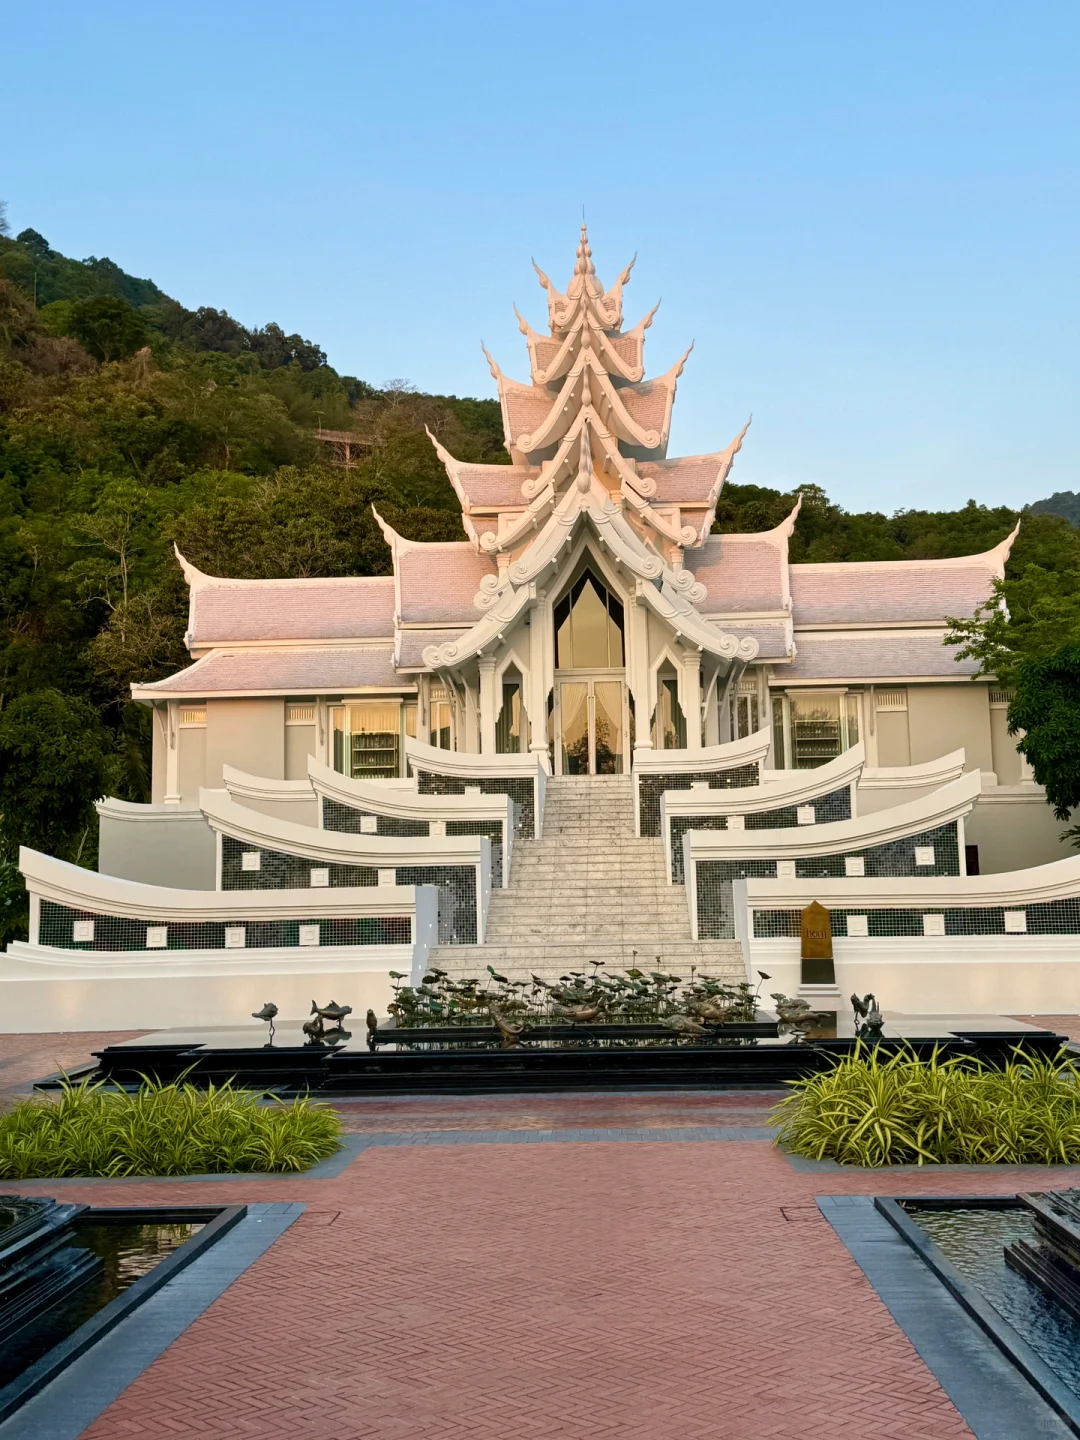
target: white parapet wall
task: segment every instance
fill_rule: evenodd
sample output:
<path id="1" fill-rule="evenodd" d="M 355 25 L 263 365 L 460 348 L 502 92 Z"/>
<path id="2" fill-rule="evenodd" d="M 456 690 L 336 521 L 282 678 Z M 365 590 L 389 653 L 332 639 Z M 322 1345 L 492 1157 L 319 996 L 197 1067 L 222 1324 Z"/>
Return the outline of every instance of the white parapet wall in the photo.
<path id="1" fill-rule="evenodd" d="M 1080 1006 L 1080 855 L 1024 870 L 987 875 L 860 879 L 747 879 L 734 881 L 735 921 L 749 976 L 763 970 L 770 978 L 764 989 L 795 995 L 801 979 L 799 913 L 814 900 L 832 913 L 836 980 L 842 994 L 874 992 L 884 1009 L 912 1014 L 1074 1014 Z"/>
<path id="2" fill-rule="evenodd" d="M 773 812 L 792 811 L 791 817 L 778 816 L 770 828 L 816 823 L 824 812 L 819 802 L 830 795 L 843 798 L 846 812 L 841 818 L 851 818 L 857 813 L 854 790 L 865 763 L 862 745 L 856 745 L 822 766 L 809 770 L 763 771 L 760 784 L 745 787 L 711 788 L 706 780 L 692 783 L 689 789 L 668 789 L 660 798 L 661 827 L 669 882 L 673 881 L 673 862 L 680 871 L 682 835 L 689 829 L 746 829 L 747 817 L 756 817 L 750 824 L 756 827 L 762 816 Z"/>
<path id="3" fill-rule="evenodd" d="M 341 825 L 326 825 L 329 806 L 360 814 L 359 832 L 391 835 L 396 825 L 403 833 L 416 834 L 419 826 L 427 827 L 422 833 L 432 837 L 486 832 L 501 849 L 495 884 L 508 885 L 514 834 L 514 813 L 512 797 L 505 793 L 483 794 L 472 788 L 465 794 L 419 793 L 414 780 L 405 788 L 399 783 L 388 786 L 385 781 L 351 779 L 310 757 L 308 778 L 319 803 L 318 823 L 325 829 L 343 829 Z"/>
<path id="4" fill-rule="evenodd" d="M 530 752 L 482 754 L 441 749 L 407 736 L 404 747 L 411 774 L 415 777 L 420 794 L 437 793 L 506 793 L 514 800 L 516 832 L 524 838 L 540 838 L 542 834 L 544 805 L 547 775 L 547 755 Z"/>
<path id="5" fill-rule="evenodd" d="M 751 784 L 760 783 L 763 764 L 770 747 L 773 732 L 767 727 L 738 740 L 696 749 L 671 749 L 635 748 L 633 754 L 633 781 L 635 833 L 639 835 L 660 835 L 660 799 L 668 789 L 685 789 L 698 778 L 708 783 L 726 773 L 748 772 Z"/>
<path id="6" fill-rule="evenodd" d="M 266 890 L 273 887 L 273 871 L 281 864 L 281 857 L 302 862 L 307 885 L 332 887 L 349 879 L 333 867 L 346 866 L 377 872 L 379 884 L 399 879 L 441 885 L 438 879 L 397 872 L 453 870 L 471 876 L 473 932 L 460 938 L 448 933 L 442 938 L 448 943 L 483 943 L 491 891 L 491 841 L 484 835 L 393 836 L 324 830 L 296 824 L 249 810 L 221 791 L 200 790 L 200 807 L 218 840 L 218 889 Z M 240 865 L 250 865 L 248 872 L 226 873 L 225 848 L 227 840 L 235 841 L 232 851 L 240 851 Z M 444 891 L 454 888 L 442 883 Z M 456 911 L 456 899 L 450 905 Z"/>
<path id="7" fill-rule="evenodd" d="M 738 878 L 795 876 L 842 874 L 854 878 L 867 872 L 912 876 L 924 865 L 928 874 L 940 874 L 947 862 L 962 875 L 964 870 L 964 821 L 976 803 L 981 787 L 981 773 L 976 770 L 922 797 L 891 809 L 836 822 L 772 829 L 688 830 L 682 837 L 686 899 L 694 939 L 729 938 L 733 933 L 734 915 L 731 886 Z M 722 932 L 702 920 L 723 922 Z M 941 839 L 937 846 L 925 837 L 936 833 Z"/>
<path id="8" fill-rule="evenodd" d="M 313 998 L 351 1004 L 359 1018 L 369 1006 L 383 1016 L 392 994 L 391 970 L 419 979 L 438 933 L 437 892 L 433 886 L 380 886 L 318 890 L 198 891 L 145 885 L 102 875 L 23 849 L 19 861 L 30 895 L 30 939 L 10 945 L 0 958 L 0 1031 L 38 1033 L 66 1030 L 156 1029 L 180 1026 L 241 1026 L 269 999 L 278 1005 L 283 1020 L 305 1018 Z"/>
<path id="9" fill-rule="evenodd" d="M 213 833 L 199 809 L 183 809 L 175 805 L 156 805 L 132 803 L 111 797 L 98 801 L 99 831 L 98 866 L 101 873 L 147 884 L 168 884 L 179 888 L 208 889 L 215 885 L 215 842 Z"/>

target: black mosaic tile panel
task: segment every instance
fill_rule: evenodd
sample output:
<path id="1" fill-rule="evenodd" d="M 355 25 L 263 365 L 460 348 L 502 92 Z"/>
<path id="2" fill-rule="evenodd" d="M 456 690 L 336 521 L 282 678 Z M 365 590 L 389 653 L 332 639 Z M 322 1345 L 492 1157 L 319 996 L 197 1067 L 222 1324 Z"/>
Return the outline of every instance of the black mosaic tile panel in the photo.
<path id="1" fill-rule="evenodd" d="M 416 771 L 418 790 L 420 794 L 465 794 L 467 786 L 472 789 L 478 784 L 482 794 L 508 794 L 513 802 L 514 832 L 516 838 L 533 838 L 535 834 L 535 785 L 533 780 L 519 777 L 492 777 L 477 781 L 467 781 L 462 777 L 442 775 L 420 769 Z"/>
<path id="2" fill-rule="evenodd" d="M 241 857 L 244 852 L 250 852 L 256 848 L 231 836 L 222 836 L 222 890 L 311 889 L 311 869 L 329 870 L 329 887 L 369 887 L 378 885 L 378 868 L 314 860 L 265 849 L 259 849 L 260 869 L 253 871 L 243 871 Z"/>
<path id="3" fill-rule="evenodd" d="M 956 875 L 960 873 L 957 822 L 876 846 L 845 850 L 837 854 L 796 858 L 795 867 L 796 878 L 845 878 L 845 858 L 862 857 L 866 878 Z M 697 865 L 697 903 L 700 938 L 734 938 L 732 880 L 754 876 L 776 877 L 776 860 L 748 861 L 734 859 L 699 861 Z M 935 857 L 934 866 L 915 866 L 915 849 L 933 845 Z M 765 869 L 746 868 L 756 864 L 770 867 Z"/>
<path id="4" fill-rule="evenodd" d="M 42 945 L 86 951 L 110 951 L 147 950 L 147 954 L 198 949 L 225 949 L 226 922 L 208 921 L 182 922 L 159 922 L 102 915 L 83 910 L 76 910 L 48 901 L 42 901 L 39 941 Z M 229 920 L 228 929 L 244 926 L 246 948 L 299 948 L 317 951 L 317 947 L 299 946 L 300 926 L 319 923 L 321 945 L 395 945 L 412 943 L 412 922 L 409 916 L 330 918 L 331 919 Z M 146 948 L 146 929 L 158 923 L 167 924 L 167 946 Z M 94 921 L 94 940 L 85 942 L 73 940 L 73 924 L 81 919 Z"/>
<path id="5" fill-rule="evenodd" d="M 685 772 L 666 774 L 644 774 L 636 778 L 640 821 L 641 836 L 660 836 L 660 798 L 665 790 L 689 790 L 694 783 L 707 783 L 710 789 L 737 788 L 759 784 L 759 764 L 755 762 L 727 770 L 702 772 Z"/>
<path id="6" fill-rule="evenodd" d="M 361 819 L 372 818 L 372 813 L 323 797 L 323 829 L 343 833 L 373 833 L 362 829 Z M 428 821 L 403 819 L 375 814 L 376 826 L 374 834 L 402 838 L 426 837 L 429 833 Z"/>
<path id="7" fill-rule="evenodd" d="M 286 888 L 309 889 L 312 868 L 329 870 L 329 887 L 356 886 L 369 887 L 378 885 L 378 867 L 321 862 L 265 850 L 260 850 L 260 870 L 244 871 L 241 867 L 241 854 L 254 848 L 229 836 L 222 836 L 222 890 L 270 890 Z M 398 885 L 434 884 L 439 890 L 439 943 L 477 943 L 476 906 L 476 873 L 474 865 L 456 866 L 416 866 L 394 867 Z M 471 931 L 472 939 L 461 938 Z"/>
<path id="8" fill-rule="evenodd" d="M 503 881 L 503 824 L 498 821 L 465 820 L 465 821 L 446 821 L 446 832 L 448 836 L 475 835 L 488 837 L 491 843 L 491 883 L 493 888 L 501 888 Z"/>
<path id="9" fill-rule="evenodd" d="M 834 936 L 846 937 L 848 915 L 865 916 L 870 938 L 923 937 L 923 914 L 942 914 L 945 919 L 945 936 L 1006 935 L 1004 919 L 1005 907 L 927 907 L 923 908 L 861 908 L 833 909 L 830 913 Z M 1027 935 L 1080 935 L 1080 897 L 1039 904 L 1010 906 L 1009 910 L 1025 910 L 1027 918 Z M 761 938 L 800 938 L 800 910 L 754 911 L 754 936 Z M 1022 943 L 1026 937 L 1023 932 L 1010 934 L 1010 939 Z"/>
<path id="10" fill-rule="evenodd" d="M 672 874 L 674 883 L 683 883 L 682 837 L 689 829 L 722 830 L 727 829 L 725 816 L 708 815 L 699 817 L 677 816 L 670 821 Z M 845 786 L 803 803 L 814 806 L 815 824 L 821 824 L 851 819 L 851 786 Z M 752 830 L 798 827 L 797 805 L 745 814 L 745 829 Z"/>
<path id="11" fill-rule="evenodd" d="M 478 942 L 476 876 L 476 866 L 407 866 L 398 868 L 396 873 L 398 885 L 435 885 L 438 889 L 438 924 L 440 944 L 465 944 L 474 945 Z"/>
<path id="12" fill-rule="evenodd" d="M 735 938 L 735 930 L 732 881 L 737 878 L 776 878 L 776 860 L 746 860 L 698 862 L 697 906 L 699 939 Z"/>

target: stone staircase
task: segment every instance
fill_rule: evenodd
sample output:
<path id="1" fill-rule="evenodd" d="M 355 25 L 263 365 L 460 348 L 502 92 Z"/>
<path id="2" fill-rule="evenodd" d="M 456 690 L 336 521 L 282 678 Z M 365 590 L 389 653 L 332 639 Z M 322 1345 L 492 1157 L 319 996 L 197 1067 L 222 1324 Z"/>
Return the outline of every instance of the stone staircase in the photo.
<path id="1" fill-rule="evenodd" d="M 746 977 L 740 945 L 733 941 L 693 941 L 683 887 L 667 883 L 661 839 L 634 837 L 632 783 L 630 777 L 555 777 L 548 780 L 542 839 L 515 842 L 509 888 L 493 891 L 484 946 L 441 946 L 432 952 L 431 963 L 455 976 L 484 975 L 487 964 L 512 979 L 523 979 L 533 972 L 550 981 L 599 960 L 602 969 L 659 968 L 687 977 L 690 966 L 736 983 Z"/>

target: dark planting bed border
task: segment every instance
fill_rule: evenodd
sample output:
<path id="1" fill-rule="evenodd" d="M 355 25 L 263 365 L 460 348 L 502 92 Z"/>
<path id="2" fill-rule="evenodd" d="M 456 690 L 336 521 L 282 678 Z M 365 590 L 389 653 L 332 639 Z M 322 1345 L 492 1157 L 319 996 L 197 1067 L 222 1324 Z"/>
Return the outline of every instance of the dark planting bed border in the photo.
<path id="1" fill-rule="evenodd" d="M 561 1047 L 544 1044 L 485 1049 L 467 1043 L 458 1048 L 420 1048 L 414 1030 L 409 1050 L 377 1051 L 316 1046 L 229 1048 L 160 1042 L 109 1047 L 96 1054 L 99 1062 L 92 1078 L 132 1089 L 146 1077 L 166 1083 L 186 1078 L 198 1086 L 233 1079 L 240 1085 L 286 1096 L 312 1092 L 325 1097 L 412 1093 L 485 1093 L 539 1091 L 752 1088 L 776 1085 L 831 1068 L 855 1048 L 855 1040 L 840 1039 L 788 1045 L 736 1034 L 730 1043 L 665 1043 L 607 1048 L 590 1043 Z M 1031 1054 L 1053 1056 L 1067 1041 L 1053 1032 L 1004 1032 L 956 1033 L 953 1038 L 886 1040 L 878 1043 L 889 1053 L 906 1044 L 917 1056 L 967 1057 L 996 1065 L 1011 1057 L 1016 1045 Z"/>

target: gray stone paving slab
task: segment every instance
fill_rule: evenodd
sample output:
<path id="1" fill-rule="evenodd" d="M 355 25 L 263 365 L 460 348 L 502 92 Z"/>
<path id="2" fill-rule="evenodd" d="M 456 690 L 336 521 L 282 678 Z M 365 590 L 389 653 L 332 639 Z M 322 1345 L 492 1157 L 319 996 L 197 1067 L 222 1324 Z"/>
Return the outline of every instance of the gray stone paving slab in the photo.
<path id="1" fill-rule="evenodd" d="M 0 1440 L 74 1440 L 231 1285 L 296 1220 L 305 1207 L 299 1203 L 250 1203 L 247 1216 L 127 1317 L 0 1426 Z"/>
<path id="2" fill-rule="evenodd" d="M 1076 1432 L 1054 1411 L 874 1206 L 872 1196 L 821 1196 L 816 1202 L 895 1320 L 979 1440 L 1074 1440 Z"/>

